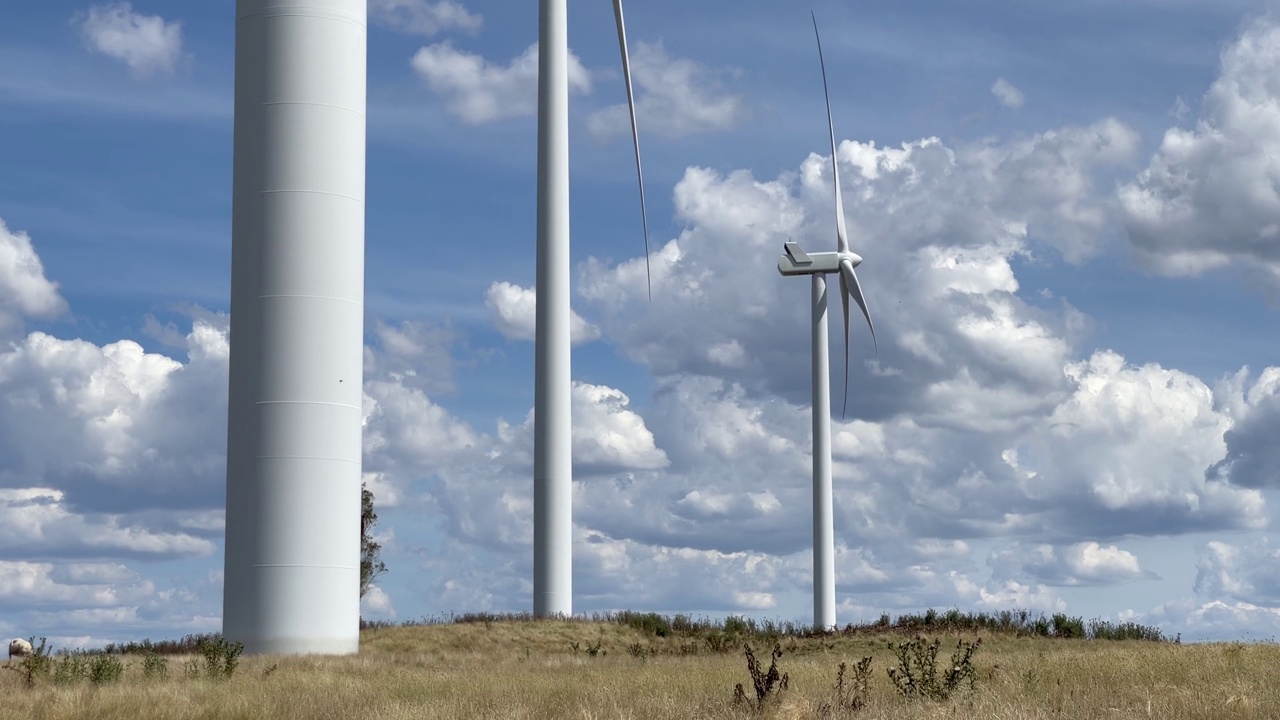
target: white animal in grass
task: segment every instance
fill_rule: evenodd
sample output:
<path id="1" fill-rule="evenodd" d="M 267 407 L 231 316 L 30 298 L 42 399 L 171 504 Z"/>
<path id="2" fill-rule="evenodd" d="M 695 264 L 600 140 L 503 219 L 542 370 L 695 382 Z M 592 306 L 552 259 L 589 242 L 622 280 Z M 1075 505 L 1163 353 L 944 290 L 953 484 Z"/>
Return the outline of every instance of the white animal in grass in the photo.
<path id="1" fill-rule="evenodd" d="M 33 651 L 32 645 L 29 641 L 22 639 L 12 639 L 9 644 L 9 658 L 11 661 L 13 657 L 28 657 L 32 655 Z"/>

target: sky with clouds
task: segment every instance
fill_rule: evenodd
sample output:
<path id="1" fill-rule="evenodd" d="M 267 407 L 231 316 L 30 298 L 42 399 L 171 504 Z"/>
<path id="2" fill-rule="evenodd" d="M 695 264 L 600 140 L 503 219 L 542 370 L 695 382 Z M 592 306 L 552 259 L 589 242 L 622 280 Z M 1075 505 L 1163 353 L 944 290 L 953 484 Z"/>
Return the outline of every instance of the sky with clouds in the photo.
<path id="1" fill-rule="evenodd" d="M 1269 0 L 1083 0 L 1077 2 L 815 0 L 830 79 L 847 222 L 880 346 L 853 325 L 848 417 L 833 420 L 838 621 L 853 622 L 930 607 L 992 610 L 1018 608 L 1152 624 L 1188 639 L 1268 639 L 1280 635 L 1280 549 L 1271 527 L 1280 507 L 1280 349 L 1280 16 Z M 46 1 L 0 9 L 0 443 L 0 636 L 44 635 L 64 646 L 220 629 L 229 288 L 234 3 Z M 811 620 L 809 282 L 776 273 L 783 240 L 834 250 L 831 161 L 809 10 L 764 0 L 632 3 L 627 8 L 652 231 L 650 300 L 611 4 L 576 1 L 570 5 L 574 390 L 574 607 Z M 370 0 L 364 473 L 377 498 L 387 574 L 362 605 L 366 617 L 388 619 L 531 608 L 536 4 L 477 0 Z M 832 369 L 843 363 L 839 325 L 832 325 Z"/>

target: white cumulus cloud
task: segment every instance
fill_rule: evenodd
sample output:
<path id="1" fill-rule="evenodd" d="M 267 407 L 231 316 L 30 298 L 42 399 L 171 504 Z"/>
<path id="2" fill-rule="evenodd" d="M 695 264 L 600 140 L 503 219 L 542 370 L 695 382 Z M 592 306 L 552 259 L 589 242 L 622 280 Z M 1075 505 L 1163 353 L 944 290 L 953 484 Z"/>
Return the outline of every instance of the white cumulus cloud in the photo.
<path id="1" fill-rule="evenodd" d="M 125 63 L 136 76 L 143 77 L 155 74 L 174 73 L 181 57 L 183 41 L 181 21 L 169 21 L 158 15 L 148 15 L 135 11 L 130 2 L 118 2 L 113 4 L 92 6 L 86 13 L 78 13 L 74 20 L 80 28 L 86 45 L 93 51 Z"/>
<path id="2" fill-rule="evenodd" d="M 536 289 L 524 287 L 501 281 L 490 285 L 485 295 L 485 304 L 491 311 L 495 327 L 507 338 L 515 340 L 531 340 L 535 339 L 536 321 Z M 571 310 L 570 325 L 570 335 L 572 344 L 582 344 L 600 338 L 600 329 Z"/>
<path id="3" fill-rule="evenodd" d="M 1145 171 L 1119 191 L 1129 238 L 1141 262 L 1154 271 L 1173 276 L 1193 276 L 1237 262 L 1275 298 L 1280 298 L 1280 25 L 1265 17 L 1250 24 L 1238 40 L 1222 53 L 1220 74 L 1204 97 L 1202 114 L 1193 128 L 1170 128 Z"/>
<path id="4" fill-rule="evenodd" d="M 44 488 L 27 488 L 11 490 L 0 489 L 0 556 L 28 558 L 39 557 L 176 557 L 213 554 L 215 547 L 212 541 L 185 533 L 156 532 L 139 525 L 129 525 L 116 515 L 86 517 L 70 511 L 61 491 Z"/>
<path id="5" fill-rule="evenodd" d="M 411 65 L 425 83 L 444 103 L 448 111 L 468 124 L 479 124 L 533 114 L 537 106 L 538 47 L 536 42 L 505 66 L 492 64 L 482 56 L 457 49 L 448 41 L 420 48 L 411 60 Z M 588 93 L 591 87 L 590 75 L 571 51 L 568 58 L 568 79 L 570 93 Z"/>
<path id="6" fill-rule="evenodd" d="M 1260 538 L 1250 543 L 1239 545 L 1216 540 L 1206 543 L 1201 549 L 1196 568 L 1195 592 L 1205 600 L 1236 601 L 1265 606 L 1280 606 L 1280 550 L 1271 548 L 1266 538 Z"/>
<path id="7" fill-rule="evenodd" d="M 370 20 L 385 27 L 402 32 L 427 36 L 454 29 L 472 32 L 479 30 L 483 23 L 482 17 L 467 10 L 465 6 L 455 0 L 369 0 L 368 11 Z"/>
<path id="8" fill-rule="evenodd" d="M 53 319 L 66 311 L 67 305 L 58 290 L 58 284 L 45 277 L 43 265 L 33 246 L 30 238 L 25 232 L 11 232 L 0 218 L 0 341 L 7 340 L 10 334 L 21 329 L 24 318 Z"/>
<path id="9" fill-rule="evenodd" d="M 671 56 L 660 42 L 653 44 L 637 42 L 631 54 L 632 76 L 637 95 L 636 104 L 637 121 L 643 134 L 650 132 L 669 137 L 678 137 L 702 132 L 729 129 L 750 117 L 750 108 L 743 95 L 725 91 L 716 73 L 695 61 Z M 594 136 L 602 139 L 631 133 L 628 106 L 624 103 L 605 108 L 589 115 L 586 126 Z"/>
<path id="10" fill-rule="evenodd" d="M 1001 105 L 1007 108 L 1016 109 L 1021 108 L 1025 102 L 1025 96 L 1018 88 L 1001 76 L 994 83 L 991 88 L 991 93 Z"/>
<path id="11" fill-rule="evenodd" d="M 372 585 L 361 600 L 361 616 L 366 619 L 381 619 L 394 620 L 397 615 L 391 599 L 387 592 L 377 585 Z"/>
<path id="12" fill-rule="evenodd" d="M 1210 470 L 1215 476 L 1228 480 L 1236 486 L 1254 488 L 1274 488 L 1280 486 L 1280 446 L 1275 441 L 1276 431 L 1280 426 L 1280 367 L 1269 367 L 1263 371 L 1252 385 L 1248 385 L 1249 371 L 1246 367 L 1219 385 L 1216 394 L 1219 403 L 1232 420 L 1232 428 L 1225 433 L 1224 440 L 1227 447 L 1226 457 Z"/>
<path id="13" fill-rule="evenodd" d="M 1115 545 L 1103 545 L 1092 541 L 1061 546 L 1042 544 L 1031 547 L 1013 545 L 993 554 L 987 563 L 993 567 L 995 577 L 1010 579 L 1029 577 L 1051 586 L 1109 585 L 1153 576 L 1142 568 L 1138 559 L 1134 554 Z"/>

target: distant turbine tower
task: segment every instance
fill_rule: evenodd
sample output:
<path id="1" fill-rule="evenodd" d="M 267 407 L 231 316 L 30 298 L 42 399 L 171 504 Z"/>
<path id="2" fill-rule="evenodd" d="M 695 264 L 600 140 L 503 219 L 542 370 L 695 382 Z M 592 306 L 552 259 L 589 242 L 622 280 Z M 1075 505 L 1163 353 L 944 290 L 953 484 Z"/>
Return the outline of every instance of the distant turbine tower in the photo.
<path id="1" fill-rule="evenodd" d="M 784 245 L 785 253 L 778 262 L 781 275 L 812 275 L 812 369 L 813 485 L 814 622 L 815 628 L 828 629 L 836 627 L 830 407 L 830 387 L 828 347 L 826 274 L 838 273 L 843 307 L 845 358 L 844 416 L 847 406 L 849 351 L 849 297 L 853 297 L 867 320 L 875 344 L 874 328 L 855 270 L 862 261 L 861 256 L 850 251 L 847 238 L 834 132 L 825 69 L 815 15 L 814 25 L 822 71 L 831 144 L 836 217 L 837 252 L 806 254 L 797 243 L 788 241 Z"/>
<path id="2" fill-rule="evenodd" d="M 535 358 L 534 464 L 534 615 L 541 617 L 572 614 L 572 482 L 571 387 L 568 118 L 568 60 L 566 0 L 541 0 L 539 43 L 537 235 Z M 621 0 L 613 2 L 626 89 L 640 193 L 648 280 L 648 233 L 633 89 Z"/>
<path id="3" fill-rule="evenodd" d="M 245 652 L 346 654 L 358 652 L 363 344 L 367 0 L 236 0 L 231 298 L 223 633 L 229 640 L 243 642 Z"/>

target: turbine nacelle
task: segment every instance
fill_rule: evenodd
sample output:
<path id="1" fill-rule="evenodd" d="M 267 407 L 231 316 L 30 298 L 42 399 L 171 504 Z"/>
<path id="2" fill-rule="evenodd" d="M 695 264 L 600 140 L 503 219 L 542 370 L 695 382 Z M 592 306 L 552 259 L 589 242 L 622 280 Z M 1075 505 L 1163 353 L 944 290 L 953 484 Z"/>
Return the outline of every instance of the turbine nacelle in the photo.
<path id="1" fill-rule="evenodd" d="M 784 254 L 778 262 L 778 271 L 784 276 L 841 273 L 841 261 L 848 260 L 855 269 L 863 262 L 863 258 L 855 252 L 831 252 L 805 253 L 796 242 L 785 242 L 784 247 Z"/>

